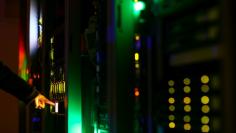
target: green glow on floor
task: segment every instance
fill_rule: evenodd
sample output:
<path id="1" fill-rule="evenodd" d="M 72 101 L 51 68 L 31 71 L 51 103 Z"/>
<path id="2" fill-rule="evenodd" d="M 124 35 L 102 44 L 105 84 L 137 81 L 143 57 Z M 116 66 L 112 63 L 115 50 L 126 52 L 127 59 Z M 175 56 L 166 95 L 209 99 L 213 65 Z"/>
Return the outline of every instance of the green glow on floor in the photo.
<path id="1" fill-rule="evenodd" d="M 68 133 L 82 133 L 82 101 L 81 88 L 80 69 L 80 64 L 74 60 L 72 58 L 71 63 L 69 60 L 68 73 Z"/>
<path id="2" fill-rule="evenodd" d="M 107 130 L 99 129 L 98 128 L 98 133 L 109 133 Z"/>
<path id="3" fill-rule="evenodd" d="M 94 128 L 94 133 L 98 133 L 97 124 L 95 123 L 93 124 Z"/>

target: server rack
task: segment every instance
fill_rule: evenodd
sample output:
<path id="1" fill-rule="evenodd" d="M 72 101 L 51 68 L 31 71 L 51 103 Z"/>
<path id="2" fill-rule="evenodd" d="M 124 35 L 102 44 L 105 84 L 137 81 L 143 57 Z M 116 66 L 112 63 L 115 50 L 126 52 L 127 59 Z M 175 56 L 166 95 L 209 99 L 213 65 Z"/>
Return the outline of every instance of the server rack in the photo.
<path id="1" fill-rule="evenodd" d="M 232 51 L 231 47 L 234 41 L 230 38 L 232 33 L 229 29 L 230 16 L 224 17 L 227 12 L 229 1 L 212 0 L 208 1 L 158 1 L 144 0 L 124 1 L 120 0 L 108 1 L 78 1 L 74 0 L 66 1 L 38 1 L 38 9 L 43 13 L 42 36 L 38 31 L 38 40 L 42 39 L 43 46 L 38 50 L 39 55 L 32 57 L 31 65 L 38 61 L 32 68 L 31 75 L 36 78 L 34 85 L 38 85 L 49 98 L 59 101 L 61 109 L 57 112 L 52 108 L 48 108 L 44 111 L 35 111 L 32 105 L 28 126 L 29 132 L 149 132 L 156 132 L 160 133 L 179 132 L 219 132 L 223 130 L 230 133 L 233 131 L 232 118 L 233 113 L 231 106 L 232 97 L 233 75 L 234 71 L 232 67 Z M 37 79 L 39 72 L 41 78 Z M 43 67 L 38 68 L 41 63 Z"/>
<path id="2" fill-rule="evenodd" d="M 30 30 L 24 33 L 29 42 L 27 42 L 28 67 L 30 68 L 27 74 L 30 75 L 29 80 L 30 84 L 37 87 L 40 92 L 56 103 L 56 107 L 48 106 L 43 110 L 39 110 L 35 109 L 33 104 L 29 106 L 27 113 L 27 119 L 26 132 L 52 132 L 108 132 L 109 128 L 108 121 L 108 113 L 107 90 L 105 78 L 106 78 L 106 64 L 105 60 L 106 56 L 106 34 L 105 30 L 106 20 L 102 19 L 106 16 L 106 3 L 103 1 L 66 1 L 62 0 L 47 1 L 30 0 L 26 2 L 21 3 L 28 8 L 22 10 L 23 14 L 27 16 L 24 21 L 24 25 Z"/>
<path id="3" fill-rule="evenodd" d="M 157 33 L 158 43 L 160 43 L 161 53 L 161 72 L 160 85 L 155 94 L 160 98 L 156 98 L 157 102 L 154 106 L 156 114 L 156 130 L 161 133 L 166 132 L 232 132 L 233 126 L 229 126 L 232 120 L 229 119 L 227 112 L 231 112 L 230 115 L 233 115 L 233 107 L 231 101 L 234 98 L 228 94 L 233 91 L 229 86 L 233 87 L 233 83 L 230 81 L 233 75 L 226 74 L 230 71 L 234 73 L 234 69 L 229 69 L 232 64 L 228 64 L 229 62 L 233 63 L 232 58 L 228 55 L 233 55 L 232 51 L 227 49 L 233 45 L 228 39 L 229 32 L 226 32 L 229 26 L 226 22 L 230 19 L 224 17 L 227 13 L 229 6 L 225 5 L 230 1 L 219 1 L 215 0 L 207 1 L 186 1 L 167 1 L 153 2 L 153 11 L 158 20 Z M 231 97 L 229 101 L 228 97 Z M 226 104 L 231 106 L 225 106 Z"/>

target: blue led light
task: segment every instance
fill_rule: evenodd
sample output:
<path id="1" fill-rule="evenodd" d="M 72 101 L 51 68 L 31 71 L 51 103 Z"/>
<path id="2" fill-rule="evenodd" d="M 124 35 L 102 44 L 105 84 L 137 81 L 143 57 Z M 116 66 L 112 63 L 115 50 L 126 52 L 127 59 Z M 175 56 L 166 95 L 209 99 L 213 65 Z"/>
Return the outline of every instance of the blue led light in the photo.
<path id="1" fill-rule="evenodd" d="M 32 120 L 33 123 L 36 123 L 41 121 L 41 118 L 37 117 L 33 117 Z"/>

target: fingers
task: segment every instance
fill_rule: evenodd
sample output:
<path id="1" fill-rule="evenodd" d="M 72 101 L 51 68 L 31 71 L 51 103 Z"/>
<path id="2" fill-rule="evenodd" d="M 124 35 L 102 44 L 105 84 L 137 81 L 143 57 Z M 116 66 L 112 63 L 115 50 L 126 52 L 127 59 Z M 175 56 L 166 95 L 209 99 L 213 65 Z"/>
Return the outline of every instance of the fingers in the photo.
<path id="1" fill-rule="evenodd" d="M 46 101 L 46 105 L 47 104 L 55 106 L 55 103 L 47 99 Z"/>
<path id="2" fill-rule="evenodd" d="M 45 104 L 54 105 L 52 106 L 56 105 L 51 101 L 49 100 L 44 96 L 40 94 L 35 98 L 35 103 L 36 107 L 34 108 L 39 109 L 44 109 L 45 108 Z"/>
<path id="3" fill-rule="evenodd" d="M 36 109 L 39 108 L 39 100 L 36 96 L 35 101 L 35 107 Z"/>
<path id="4" fill-rule="evenodd" d="M 36 109 L 44 109 L 45 107 L 45 102 L 40 100 L 39 98 L 36 102 Z"/>

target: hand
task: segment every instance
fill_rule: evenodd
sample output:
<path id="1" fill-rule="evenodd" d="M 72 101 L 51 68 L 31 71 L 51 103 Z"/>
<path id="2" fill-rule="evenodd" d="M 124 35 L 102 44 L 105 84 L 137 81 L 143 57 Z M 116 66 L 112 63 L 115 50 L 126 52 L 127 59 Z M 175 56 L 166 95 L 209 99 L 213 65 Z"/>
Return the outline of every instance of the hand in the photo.
<path id="1" fill-rule="evenodd" d="M 45 108 L 45 104 L 53 105 L 54 107 L 55 104 L 44 96 L 45 95 L 40 94 L 36 96 L 34 100 L 35 102 L 36 107 L 34 108 L 41 109 Z"/>

